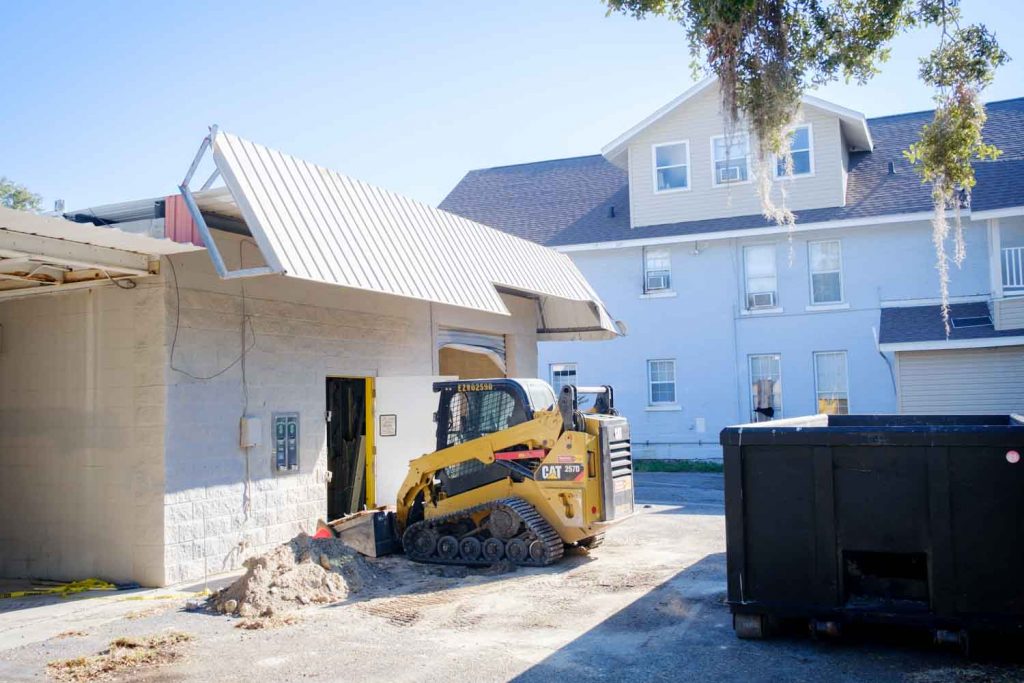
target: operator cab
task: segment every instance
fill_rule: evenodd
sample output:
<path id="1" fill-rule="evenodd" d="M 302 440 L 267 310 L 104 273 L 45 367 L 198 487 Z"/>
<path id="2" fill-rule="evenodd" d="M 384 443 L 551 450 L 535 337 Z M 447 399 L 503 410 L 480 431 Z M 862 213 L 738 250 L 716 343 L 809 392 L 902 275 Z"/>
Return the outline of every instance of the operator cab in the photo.
<path id="1" fill-rule="evenodd" d="M 501 378 L 438 382 L 434 383 L 433 390 L 440 393 L 437 415 L 437 451 L 489 434 L 501 431 L 533 419 L 533 413 L 537 410 L 549 410 L 556 405 L 557 400 L 550 386 L 542 380 L 525 378 L 521 379 Z"/>
<path id="2" fill-rule="evenodd" d="M 550 410 L 558 402 L 551 387 L 543 380 L 526 378 L 522 379 L 497 378 L 439 382 L 434 383 L 433 390 L 440 393 L 436 422 L 437 450 L 441 450 L 490 434 L 502 431 L 533 419 L 535 410 Z M 473 459 L 439 470 L 438 476 L 443 490 L 451 496 L 501 479 L 508 475 L 508 469 L 499 463 L 485 464 Z"/>

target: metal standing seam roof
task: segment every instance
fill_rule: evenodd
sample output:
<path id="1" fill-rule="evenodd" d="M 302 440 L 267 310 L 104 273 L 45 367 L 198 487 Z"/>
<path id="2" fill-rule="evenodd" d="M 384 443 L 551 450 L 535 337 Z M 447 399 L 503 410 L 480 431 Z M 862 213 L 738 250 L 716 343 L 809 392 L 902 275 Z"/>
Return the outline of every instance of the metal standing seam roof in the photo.
<path id="1" fill-rule="evenodd" d="M 298 278 L 509 315 L 498 291 L 506 290 L 539 300 L 543 321 L 538 331 L 542 339 L 612 338 L 620 332 L 589 283 L 566 255 L 483 225 L 218 130 L 212 140 L 213 157 L 241 217 L 245 220 L 271 269 Z M 224 191 L 195 194 L 201 208 L 206 198 L 217 202 L 224 212 Z"/>

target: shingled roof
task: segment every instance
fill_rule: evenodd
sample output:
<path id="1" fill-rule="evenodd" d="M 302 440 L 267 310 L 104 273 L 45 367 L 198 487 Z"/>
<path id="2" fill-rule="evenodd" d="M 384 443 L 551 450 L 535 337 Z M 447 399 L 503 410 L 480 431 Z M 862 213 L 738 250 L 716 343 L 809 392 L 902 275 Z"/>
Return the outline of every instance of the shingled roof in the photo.
<path id="1" fill-rule="evenodd" d="M 947 337 L 939 305 L 882 308 L 880 318 L 879 343 L 884 348 L 889 345 L 946 341 L 951 342 L 1024 336 L 1024 329 L 995 330 L 991 322 L 990 311 L 986 302 L 950 304 L 951 331 Z M 960 322 L 969 324 L 961 327 Z"/>
<path id="2" fill-rule="evenodd" d="M 440 204 L 440 208 L 509 233 L 550 246 L 676 236 L 773 227 L 761 214 L 630 228 L 627 174 L 599 154 L 470 171 Z M 874 151 L 851 153 L 845 206 L 796 211 L 798 224 L 931 211 L 930 187 L 923 185 L 901 154 L 917 137 L 921 127 L 932 119 L 932 110 L 868 119 L 868 125 L 874 141 Z M 972 211 L 982 211 L 1024 205 L 1024 104 L 1024 98 L 988 103 L 985 139 L 1004 151 L 998 160 L 976 164 L 978 183 L 972 195 Z M 895 164 L 896 173 L 887 173 L 890 160 Z"/>

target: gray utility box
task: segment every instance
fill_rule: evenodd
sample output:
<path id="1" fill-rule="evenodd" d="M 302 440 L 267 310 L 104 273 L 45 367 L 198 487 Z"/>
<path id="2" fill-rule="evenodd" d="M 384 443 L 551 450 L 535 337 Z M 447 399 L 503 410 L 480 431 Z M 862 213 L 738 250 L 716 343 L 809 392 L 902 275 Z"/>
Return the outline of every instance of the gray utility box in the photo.
<path id="1" fill-rule="evenodd" d="M 728 581 L 728 598 L 738 635 L 758 637 L 774 620 L 805 619 L 828 632 L 851 620 L 926 626 L 942 637 L 966 635 L 969 629 L 1024 633 L 1024 445 L 1024 421 L 1018 416 L 821 415 L 726 428 L 720 436 L 724 451 Z"/>

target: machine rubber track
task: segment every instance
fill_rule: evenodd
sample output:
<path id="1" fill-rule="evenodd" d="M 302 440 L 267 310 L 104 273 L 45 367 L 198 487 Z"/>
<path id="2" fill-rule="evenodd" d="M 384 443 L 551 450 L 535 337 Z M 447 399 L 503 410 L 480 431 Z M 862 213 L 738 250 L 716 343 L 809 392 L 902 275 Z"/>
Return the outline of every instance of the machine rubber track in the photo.
<path id="1" fill-rule="evenodd" d="M 435 518 L 414 523 L 405 530 L 402 541 L 407 556 L 417 562 L 471 566 L 489 566 L 506 558 L 517 566 L 536 567 L 549 565 L 559 560 L 564 552 L 563 541 L 551 525 L 525 499 L 510 497 L 497 500 Z M 498 510 L 511 531 L 503 538 L 491 532 L 491 516 Z M 474 515 L 485 511 L 489 512 L 479 526 L 473 520 Z M 452 549 L 453 541 L 455 545 L 454 555 Z"/>

